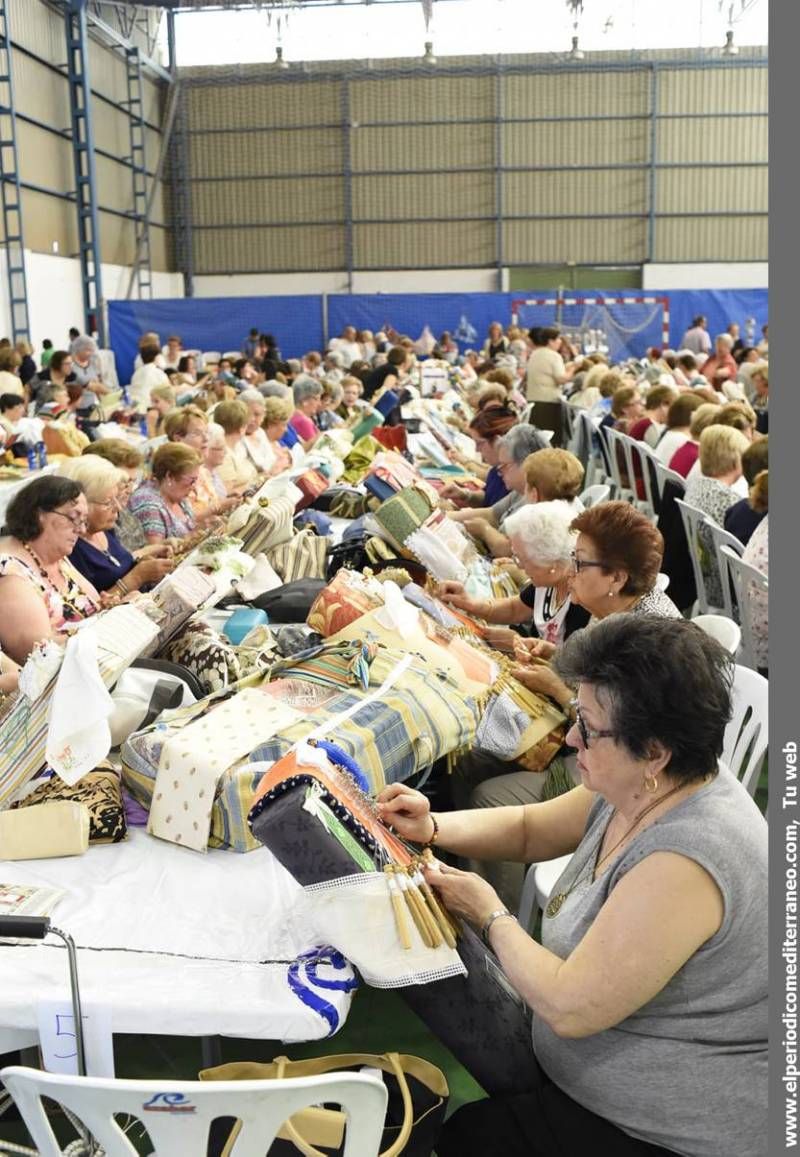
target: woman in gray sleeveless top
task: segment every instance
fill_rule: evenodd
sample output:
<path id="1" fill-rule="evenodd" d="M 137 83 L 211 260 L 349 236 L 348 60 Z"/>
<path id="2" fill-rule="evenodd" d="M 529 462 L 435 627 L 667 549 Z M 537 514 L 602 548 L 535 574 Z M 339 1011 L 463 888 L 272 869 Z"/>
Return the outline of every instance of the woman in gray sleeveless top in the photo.
<path id="1" fill-rule="evenodd" d="M 439 1157 L 501 1154 L 505 1157 L 574 1157 L 603 1149 L 619 1157 L 755 1157 L 766 1152 L 767 992 L 767 825 L 744 788 L 719 761 L 730 710 L 731 659 L 714 640 L 686 621 L 621 614 L 571 637 L 557 660 L 561 677 L 577 687 L 575 723 L 566 738 L 577 749 L 582 785 L 549 803 L 431 816 L 426 798 L 398 783 L 380 796 L 381 812 L 403 837 L 440 846 L 467 858 L 539 861 L 574 853 L 551 895 L 543 918 L 541 946 L 529 938 L 483 878 L 444 865 L 427 877 L 450 908 L 479 929 L 533 1013 L 534 1080 L 530 1094 L 481 1100 L 460 1110 L 448 1122 L 436 1147 Z"/>

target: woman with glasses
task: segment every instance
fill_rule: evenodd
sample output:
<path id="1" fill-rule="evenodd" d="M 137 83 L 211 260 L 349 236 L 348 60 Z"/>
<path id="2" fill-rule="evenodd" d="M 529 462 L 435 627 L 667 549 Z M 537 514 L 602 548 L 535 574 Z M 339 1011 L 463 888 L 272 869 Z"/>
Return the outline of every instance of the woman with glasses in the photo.
<path id="1" fill-rule="evenodd" d="M 141 478 L 143 456 L 140 451 L 123 439 L 108 438 L 95 441 L 83 450 L 83 456 L 97 455 L 110 462 L 125 474 L 126 481 L 121 484 L 119 491 L 120 506 L 115 531 L 121 543 L 131 552 L 139 551 L 147 545 L 145 534 L 139 520 L 128 510 L 128 503 Z"/>
<path id="2" fill-rule="evenodd" d="M 426 872 L 427 881 L 449 908 L 479 931 L 532 1014 L 532 1066 L 528 1093 L 493 1097 L 465 1106 L 450 1118 L 435 1146 L 439 1157 L 470 1157 L 498 1152 L 507 1157 L 553 1157 L 603 1151 L 618 1157 L 740 1157 L 764 1153 L 767 1127 L 767 830 L 765 820 L 741 783 L 719 762 L 731 709 L 732 658 L 692 622 L 616 613 L 570 639 L 558 657 L 561 676 L 576 687 L 577 714 L 567 741 L 577 749 L 581 784 L 556 800 L 521 807 L 430 815 L 428 798 L 400 783 L 387 787 L 379 798 L 380 814 L 403 838 L 467 857 L 511 857 L 525 864 L 571 854 L 543 912 L 540 944 L 530 938 L 485 879 L 443 864 Z"/>
<path id="3" fill-rule="evenodd" d="M 101 608 L 99 592 L 70 564 L 69 557 L 87 524 L 88 504 L 80 484 L 70 479 L 53 475 L 46 475 L 32 481 L 13 496 L 5 516 L 6 535 L 0 539 L 0 649 L 16 662 L 23 665 L 36 643 L 48 638 L 67 622 L 83 619 Z"/>
<path id="4" fill-rule="evenodd" d="M 86 527 L 78 539 L 70 555 L 70 562 L 100 592 L 118 599 L 156 583 L 172 569 L 172 548 L 165 543 L 150 545 L 132 553 L 123 545 L 116 534 L 116 524 L 129 482 L 127 475 L 99 455 L 87 455 L 66 464 L 63 473 L 81 485 L 87 501 Z"/>

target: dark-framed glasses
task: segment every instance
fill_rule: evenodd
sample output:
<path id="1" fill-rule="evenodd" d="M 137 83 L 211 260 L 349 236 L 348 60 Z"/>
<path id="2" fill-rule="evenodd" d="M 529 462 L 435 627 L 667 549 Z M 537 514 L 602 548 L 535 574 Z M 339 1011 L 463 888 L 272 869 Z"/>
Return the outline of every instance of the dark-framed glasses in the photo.
<path id="1" fill-rule="evenodd" d="M 613 730 L 605 729 L 596 729 L 588 727 L 581 713 L 580 706 L 577 699 L 572 699 L 570 705 L 575 713 L 575 720 L 581 739 L 582 746 L 587 750 L 590 746 L 590 741 L 597 739 L 608 738 L 614 738 L 616 734 Z"/>
<path id="2" fill-rule="evenodd" d="M 87 527 L 87 522 L 86 517 L 78 514 L 68 514 L 64 512 L 56 510 L 50 512 L 69 521 L 76 530 L 81 531 L 85 530 Z"/>
<path id="3" fill-rule="evenodd" d="M 579 559 L 573 552 L 570 556 L 570 560 L 573 570 L 577 573 L 589 568 L 595 567 L 603 569 L 607 569 L 604 562 L 596 560 Z"/>

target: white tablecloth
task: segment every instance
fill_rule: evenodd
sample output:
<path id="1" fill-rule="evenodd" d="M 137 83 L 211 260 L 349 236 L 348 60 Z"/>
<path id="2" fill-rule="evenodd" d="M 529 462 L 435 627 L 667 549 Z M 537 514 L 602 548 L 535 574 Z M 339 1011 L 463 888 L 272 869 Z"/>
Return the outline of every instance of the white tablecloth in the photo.
<path id="1" fill-rule="evenodd" d="M 0 527 L 2 526 L 7 508 L 14 495 L 36 477 L 45 474 L 54 472 L 57 468 L 57 463 L 50 463 L 41 470 L 37 470 L 18 480 L 8 481 L 0 481 Z"/>
<path id="2" fill-rule="evenodd" d="M 92 846 L 84 856 L 20 862 L 0 861 L 0 882 L 60 887 L 65 893 L 51 915 L 51 923 L 72 935 L 77 947 L 82 1000 L 106 1003 L 111 1008 L 113 1032 L 179 1035 L 223 1035 L 291 1042 L 317 1039 L 328 1034 L 329 1024 L 291 991 L 287 982 L 288 966 L 299 954 L 312 948 L 293 925 L 292 908 L 300 887 L 265 847 L 245 855 L 218 850 L 198 854 L 149 836 L 135 828 L 121 844 Z M 11 1031 L 36 1028 L 38 999 L 69 995 L 67 956 L 61 941 L 53 937 L 25 946 L 0 941 L 0 1052 L 16 1046 Z M 321 996 L 336 1007 L 342 1022 L 349 1011 L 350 994 L 326 989 Z M 322 964 L 318 976 L 345 980 L 354 973 Z"/>

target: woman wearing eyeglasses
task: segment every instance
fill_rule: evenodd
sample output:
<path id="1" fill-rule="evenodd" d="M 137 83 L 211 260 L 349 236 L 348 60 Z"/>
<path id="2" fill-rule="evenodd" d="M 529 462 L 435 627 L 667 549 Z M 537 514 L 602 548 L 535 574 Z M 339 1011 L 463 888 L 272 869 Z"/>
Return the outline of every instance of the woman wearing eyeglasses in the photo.
<path id="1" fill-rule="evenodd" d="M 127 474 L 98 455 L 87 455 L 69 462 L 62 470 L 66 476 L 81 484 L 87 501 L 87 524 L 70 555 L 71 564 L 99 591 L 116 600 L 157 582 L 173 569 L 172 547 L 165 543 L 156 544 L 131 552 L 122 543 L 116 535 L 116 523 L 129 481 Z"/>
<path id="2" fill-rule="evenodd" d="M 5 516 L 6 536 L 0 539 L 0 649 L 18 663 L 24 663 L 36 643 L 49 637 L 67 622 L 85 618 L 100 609 L 101 601 L 97 590 L 70 564 L 69 557 L 87 524 L 88 506 L 81 485 L 70 479 L 53 475 L 46 475 L 32 481 L 12 498 Z"/>
<path id="3" fill-rule="evenodd" d="M 391 785 L 378 797 L 382 817 L 404 838 L 468 857 L 491 859 L 510 856 L 523 863 L 572 855 L 544 908 L 540 944 L 528 937 L 485 879 L 444 865 L 425 874 L 448 908 L 478 929 L 532 1013 L 532 1073 L 529 1093 L 494 1097 L 466 1106 L 450 1117 L 435 1147 L 439 1157 L 470 1157 L 498 1152 L 507 1157 L 556 1157 L 600 1151 L 623 1157 L 747 1157 L 765 1152 L 767 1125 L 767 825 L 743 785 L 719 762 L 730 712 L 731 659 L 718 643 L 688 621 L 617 613 L 568 640 L 557 661 L 564 680 L 577 686 L 577 716 L 567 741 L 577 749 L 581 785 L 553 801 L 525 806 L 430 815 L 428 799 L 402 784 Z"/>
<path id="4" fill-rule="evenodd" d="M 578 532 L 569 587 L 571 602 L 586 609 L 591 615 L 589 627 L 615 613 L 681 618 L 678 608 L 656 584 L 663 556 L 663 539 L 661 534 L 643 514 L 626 502 L 604 502 L 585 511 L 572 521 L 572 530 Z M 556 650 L 553 644 L 539 639 L 519 645 L 518 656 L 523 662 L 513 672 L 530 689 L 548 695 L 564 707 L 573 698 L 573 691 L 552 668 L 536 660 L 552 659 Z M 529 656 L 534 665 L 526 663 Z"/>

